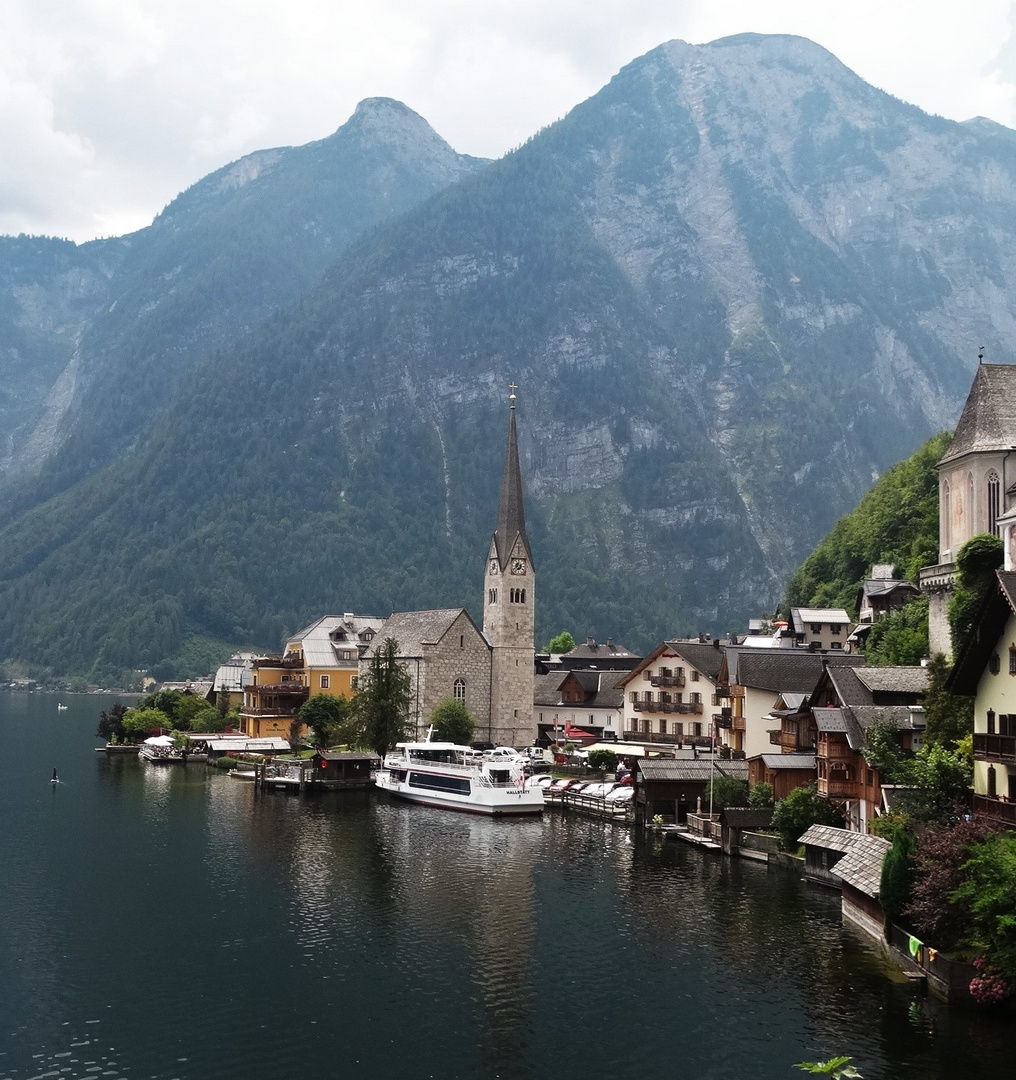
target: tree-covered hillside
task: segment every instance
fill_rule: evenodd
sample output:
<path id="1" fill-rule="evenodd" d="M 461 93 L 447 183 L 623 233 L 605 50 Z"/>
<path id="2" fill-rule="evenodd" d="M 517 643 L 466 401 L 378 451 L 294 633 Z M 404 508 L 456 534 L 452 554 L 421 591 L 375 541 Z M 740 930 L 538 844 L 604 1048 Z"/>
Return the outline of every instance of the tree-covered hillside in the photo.
<path id="1" fill-rule="evenodd" d="M 937 463 L 949 445 L 953 434 L 943 432 L 929 439 L 919 450 L 883 475 L 854 510 L 840 518 L 791 579 L 787 589 L 786 606 L 843 607 L 856 616 L 857 591 L 873 563 L 893 564 L 900 576 L 916 582 L 920 567 L 937 563 L 939 530 Z"/>

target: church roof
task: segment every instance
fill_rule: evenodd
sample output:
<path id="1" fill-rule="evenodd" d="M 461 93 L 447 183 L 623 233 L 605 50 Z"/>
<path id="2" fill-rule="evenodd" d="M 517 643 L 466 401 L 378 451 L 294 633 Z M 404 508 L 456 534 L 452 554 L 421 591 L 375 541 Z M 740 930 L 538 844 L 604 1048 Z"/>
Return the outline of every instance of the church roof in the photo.
<path id="1" fill-rule="evenodd" d="M 1005 450 L 1016 447 L 1016 365 L 979 364 L 951 444 L 939 463 L 940 467 L 970 452 Z"/>
<path id="2" fill-rule="evenodd" d="M 393 613 L 383 624 L 375 637 L 372 645 L 364 655 L 369 658 L 373 655 L 375 647 L 381 644 L 388 638 L 394 638 L 398 643 L 400 657 L 407 658 L 423 657 L 423 646 L 437 644 L 460 615 L 464 614 L 471 624 L 471 619 L 464 608 L 455 608 Z M 482 632 L 473 624 L 478 634 L 482 637 Z"/>
<path id="3" fill-rule="evenodd" d="M 508 437 L 504 469 L 499 500 L 497 523 L 494 538 L 498 558 L 503 570 L 519 536 L 529 554 L 529 542 L 526 534 L 521 473 L 518 450 L 515 407 L 513 403 L 510 409 Z"/>

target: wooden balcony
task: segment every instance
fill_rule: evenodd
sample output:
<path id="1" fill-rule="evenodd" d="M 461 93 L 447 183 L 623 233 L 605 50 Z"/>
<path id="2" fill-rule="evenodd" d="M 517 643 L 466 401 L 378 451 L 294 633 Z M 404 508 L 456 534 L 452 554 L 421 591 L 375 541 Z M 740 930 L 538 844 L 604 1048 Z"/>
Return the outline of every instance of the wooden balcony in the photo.
<path id="1" fill-rule="evenodd" d="M 973 808 L 975 816 L 980 819 L 985 819 L 991 822 L 1016 828 L 1016 803 L 1001 800 L 996 798 L 975 794 L 973 801 Z"/>
<path id="2" fill-rule="evenodd" d="M 817 778 L 817 793 L 830 798 L 856 798 L 858 794 L 858 785 L 853 781 L 838 779 Z"/>
<path id="3" fill-rule="evenodd" d="M 622 736 L 623 741 L 636 743 L 675 746 L 697 746 L 701 748 L 707 748 L 712 744 L 709 736 L 666 734 L 655 732 L 646 733 L 637 731 L 625 731 Z"/>
<path id="4" fill-rule="evenodd" d="M 248 717 L 274 717 L 293 718 L 299 713 L 299 705 L 291 705 L 287 703 L 286 705 L 281 705 L 277 707 L 268 707 L 262 708 L 242 706 L 239 711 L 241 719 Z"/>
<path id="5" fill-rule="evenodd" d="M 700 702 L 688 703 L 650 701 L 639 700 L 631 703 L 633 710 L 637 712 L 660 713 L 673 713 L 693 715 L 701 715 L 703 711 L 703 706 Z"/>
<path id="6" fill-rule="evenodd" d="M 686 681 L 684 675 L 675 675 L 660 675 L 652 676 L 650 680 L 651 684 L 655 687 L 663 687 L 684 688 Z"/>
<path id="7" fill-rule="evenodd" d="M 730 708 L 724 708 L 718 713 L 714 713 L 712 717 L 713 721 L 718 728 L 729 729 L 732 725 L 732 717 Z"/>
<path id="8" fill-rule="evenodd" d="M 975 760 L 1009 763 L 1016 763 L 1016 736 L 981 733 L 973 733 L 973 751 Z"/>

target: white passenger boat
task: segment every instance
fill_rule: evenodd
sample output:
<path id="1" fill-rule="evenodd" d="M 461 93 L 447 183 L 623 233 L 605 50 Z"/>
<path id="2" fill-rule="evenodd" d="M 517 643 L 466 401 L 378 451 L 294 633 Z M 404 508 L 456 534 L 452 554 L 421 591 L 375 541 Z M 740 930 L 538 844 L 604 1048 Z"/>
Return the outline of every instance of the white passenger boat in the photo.
<path id="1" fill-rule="evenodd" d="M 387 755 L 375 779 L 378 788 L 400 798 L 431 806 L 491 815 L 539 814 L 544 805 L 543 790 L 527 781 L 522 761 L 492 759 L 470 748 L 451 743 L 431 741 L 397 743 L 395 751 Z"/>

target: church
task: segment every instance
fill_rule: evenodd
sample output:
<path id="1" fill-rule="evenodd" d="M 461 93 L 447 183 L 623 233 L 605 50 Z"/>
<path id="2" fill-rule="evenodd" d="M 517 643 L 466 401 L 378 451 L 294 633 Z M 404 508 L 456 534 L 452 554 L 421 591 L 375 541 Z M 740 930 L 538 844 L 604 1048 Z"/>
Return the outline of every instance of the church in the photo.
<path id="1" fill-rule="evenodd" d="M 435 706 L 448 697 L 462 701 L 476 722 L 475 739 L 499 745 L 522 746 L 533 742 L 536 735 L 533 719 L 534 682 L 535 574 L 526 528 L 516 426 L 515 385 L 511 387 L 507 443 L 496 524 L 484 561 L 483 628 L 479 628 L 464 608 L 393 613 L 378 630 L 373 644 L 360 659 L 361 676 L 369 666 L 375 647 L 391 637 L 398 642 L 399 655 L 411 678 L 410 734 L 423 738 Z"/>

